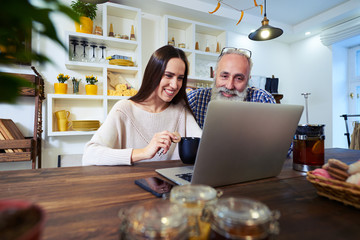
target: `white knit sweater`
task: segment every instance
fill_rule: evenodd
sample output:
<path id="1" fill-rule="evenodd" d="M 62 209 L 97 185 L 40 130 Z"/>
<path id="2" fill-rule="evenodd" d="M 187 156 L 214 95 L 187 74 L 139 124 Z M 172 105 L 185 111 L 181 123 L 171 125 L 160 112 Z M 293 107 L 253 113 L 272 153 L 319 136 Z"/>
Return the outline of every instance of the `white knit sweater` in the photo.
<path id="1" fill-rule="evenodd" d="M 156 133 L 166 130 L 170 132 L 178 131 L 182 137 L 186 136 L 201 137 L 202 131 L 196 122 L 192 114 L 187 110 L 183 104 L 170 104 L 168 108 L 159 113 L 150 113 L 134 105 L 128 100 L 120 100 L 112 108 L 105 121 L 86 145 L 83 156 L 82 165 L 131 165 L 131 156 L 133 149 L 138 149 L 146 147 Z M 177 144 L 173 143 L 167 153 L 160 156 L 157 153 L 152 159 L 142 160 L 145 161 L 176 160 L 180 159 L 178 152 Z"/>

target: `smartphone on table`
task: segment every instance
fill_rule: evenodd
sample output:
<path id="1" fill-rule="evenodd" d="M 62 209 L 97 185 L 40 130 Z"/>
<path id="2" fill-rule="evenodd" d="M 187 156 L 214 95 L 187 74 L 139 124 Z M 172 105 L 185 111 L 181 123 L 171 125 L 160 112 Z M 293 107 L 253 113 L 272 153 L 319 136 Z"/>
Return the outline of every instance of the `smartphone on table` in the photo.
<path id="1" fill-rule="evenodd" d="M 135 180 L 135 184 L 146 190 L 150 192 L 157 197 L 163 197 L 163 195 L 169 193 L 174 185 L 168 182 L 157 177 L 151 177 L 147 178 L 139 179 Z"/>

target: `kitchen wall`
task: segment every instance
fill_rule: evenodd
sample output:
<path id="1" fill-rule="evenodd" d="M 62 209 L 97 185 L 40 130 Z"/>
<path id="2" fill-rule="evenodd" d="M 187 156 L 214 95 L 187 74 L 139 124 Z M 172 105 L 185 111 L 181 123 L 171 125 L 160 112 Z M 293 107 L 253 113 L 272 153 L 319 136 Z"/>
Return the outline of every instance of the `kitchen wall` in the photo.
<path id="1" fill-rule="evenodd" d="M 253 51 L 253 60 L 254 64 L 252 74 L 269 77 L 273 75 L 279 78 L 279 93 L 284 95 L 282 104 L 297 104 L 304 105 L 304 98 L 301 93 L 310 91 L 309 102 L 309 123 L 326 124 L 325 131 L 326 138 L 325 147 L 346 147 L 345 137 L 341 135 L 345 129 L 338 126 L 339 119 L 333 112 L 333 92 L 338 91 L 342 94 L 338 89 L 334 90 L 332 66 L 332 49 L 321 44 L 318 35 L 289 45 L 274 40 L 263 42 L 250 41 L 246 36 L 237 34 L 229 31 L 228 40 L 229 46 L 248 48 Z M 44 106 L 43 160 L 42 167 L 47 168 L 57 166 L 57 158 L 59 154 L 82 154 L 85 143 L 90 140 L 90 136 L 70 136 L 48 137 L 46 133 L 47 129 L 46 110 L 46 100 Z M 36 66 L 45 79 L 45 93 L 53 93 L 53 83 L 57 81 L 56 76 L 61 72 L 71 75 L 72 71 L 66 69 L 64 65 L 64 51 L 55 44 L 46 39 L 41 39 L 36 37 L 33 44 L 35 48 L 47 54 L 55 63 L 44 66 Z M 142 22 L 143 50 L 143 67 L 144 69 L 152 52 L 163 44 L 162 35 L 162 17 L 147 13 L 143 10 Z M 24 100 L 20 100 L 20 105 L 15 106 L 17 110 L 13 112 L 14 106 L 5 104 L 0 104 L 1 111 L 0 118 L 12 118 L 20 128 L 25 135 L 31 135 L 32 130 L 33 112 L 31 105 L 24 104 Z M 74 23 L 63 16 L 53 16 L 59 36 L 64 38 L 64 31 L 75 31 Z M 0 163 L 0 170 L 19 168 L 31 168 L 29 163 Z M 337 126 L 338 132 L 334 131 L 334 123 L 333 118 L 337 120 Z M 306 123 L 305 114 L 303 114 L 300 123 Z M 344 139 L 338 142 L 332 139 Z M 25 118 L 21 116 L 30 116 Z"/>

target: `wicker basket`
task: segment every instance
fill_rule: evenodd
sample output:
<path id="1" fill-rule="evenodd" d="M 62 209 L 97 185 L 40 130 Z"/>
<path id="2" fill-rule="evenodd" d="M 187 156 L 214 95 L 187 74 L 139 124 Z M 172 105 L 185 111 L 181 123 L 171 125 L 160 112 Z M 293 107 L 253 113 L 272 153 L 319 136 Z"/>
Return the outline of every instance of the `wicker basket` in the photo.
<path id="1" fill-rule="evenodd" d="M 312 170 L 307 173 L 307 180 L 311 182 L 316 188 L 319 195 L 324 196 L 330 199 L 338 201 L 343 203 L 346 205 L 350 205 L 360 209 L 360 186 L 342 181 L 326 178 L 321 176 L 317 176 L 312 174 Z"/>

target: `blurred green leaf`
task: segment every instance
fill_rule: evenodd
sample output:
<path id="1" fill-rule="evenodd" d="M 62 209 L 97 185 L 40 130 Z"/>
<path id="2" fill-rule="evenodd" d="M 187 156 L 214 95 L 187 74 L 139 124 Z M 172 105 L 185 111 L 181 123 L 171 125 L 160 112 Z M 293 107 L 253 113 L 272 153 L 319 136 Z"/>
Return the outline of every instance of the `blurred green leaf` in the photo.
<path id="1" fill-rule="evenodd" d="M 36 1 L 39 5 L 35 5 L 29 0 L 9 0 L 1 2 L 1 6 L 4 10 L 0 15 L 0 64 L 7 66 L 15 64 L 25 64 L 30 65 L 35 61 L 41 64 L 51 63 L 51 60 L 46 56 L 31 50 L 31 39 L 32 31 L 50 39 L 67 51 L 67 47 L 60 39 L 57 34 L 55 26 L 51 19 L 51 14 L 56 13 L 61 13 L 75 21 L 79 21 L 79 17 L 70 7 L 65 5 L 58 0 L 48 0 Z M 18 96 L 19 88 L 27 86 L 28 82 L 24 79 L 8 75 L 0 72 L 0 102 L 14 102 Z"/>
<path id="2" fill-rule="evenodd" d="M 1 72 L 0 73 L 0 102 L 13 103 L 15 103 L 18 96 L 19 96 L 20 88 L 23 87 L 33 87 L 32 84 L 25 79 L 9 74 Z"/>

